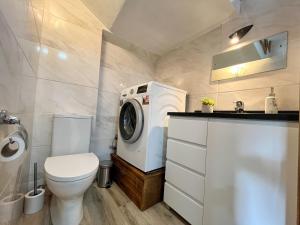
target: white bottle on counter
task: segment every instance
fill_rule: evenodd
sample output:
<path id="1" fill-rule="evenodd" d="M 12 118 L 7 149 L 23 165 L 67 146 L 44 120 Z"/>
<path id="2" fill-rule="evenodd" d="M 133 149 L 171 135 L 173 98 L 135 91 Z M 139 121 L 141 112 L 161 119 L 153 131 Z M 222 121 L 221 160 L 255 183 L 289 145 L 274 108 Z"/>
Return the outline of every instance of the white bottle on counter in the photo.
<path id="1" fill-rule="evenodd" d="M 276 97 L 275 96 L 274 87 L 271 87 L 271 92 L 265 99 L 265 113 L 268 114 L 276 114 L 278 113 L 278 109 Z"/>

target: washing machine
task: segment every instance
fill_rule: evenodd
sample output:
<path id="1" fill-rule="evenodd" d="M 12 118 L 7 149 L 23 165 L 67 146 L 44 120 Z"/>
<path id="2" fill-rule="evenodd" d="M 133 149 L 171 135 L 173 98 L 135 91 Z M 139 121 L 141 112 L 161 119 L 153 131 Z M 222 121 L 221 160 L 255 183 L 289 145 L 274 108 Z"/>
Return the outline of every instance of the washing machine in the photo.
<path id="1" fill-rule="evenodd" d="M 165 166 L 165 156 L 167 129 L 169 116 L 167 116 L 167 112 L 184 112 L 186 104 L 186 91 L 182 90 L 156 82 L 152 81 L 144 84 L 134 86 L 126 89 L 121 92 L 120 103 L 117 151 L 117 155 L 137 168 L 145 172 L 148 172 Z"/>

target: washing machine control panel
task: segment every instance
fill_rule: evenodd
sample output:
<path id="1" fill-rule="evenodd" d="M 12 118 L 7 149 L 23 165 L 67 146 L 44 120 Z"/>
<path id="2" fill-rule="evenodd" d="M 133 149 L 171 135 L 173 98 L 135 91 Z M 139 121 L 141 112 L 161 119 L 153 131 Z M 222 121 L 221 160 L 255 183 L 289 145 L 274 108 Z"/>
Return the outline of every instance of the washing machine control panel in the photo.
<path id="1" fill-rule="evenodd" d="M 144 93 L 148 92 L 147 91 L 148 85 L 146 84 L 147 85 L 139 86 L 137 90 L 137 94 Z"/>

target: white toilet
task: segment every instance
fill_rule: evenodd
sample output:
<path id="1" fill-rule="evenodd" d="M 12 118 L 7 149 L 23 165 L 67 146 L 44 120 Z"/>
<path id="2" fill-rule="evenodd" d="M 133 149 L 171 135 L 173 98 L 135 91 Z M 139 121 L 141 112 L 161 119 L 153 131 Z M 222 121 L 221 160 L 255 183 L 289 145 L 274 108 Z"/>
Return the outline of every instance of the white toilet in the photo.
<path id="1" fill-rule="evenodd" d="M 50 208 L 52 223 L 54 225 L 79 225 L 83 216 L 83 209 L 82 205 L 84 192 L 89 188 L 95 178 L 99 164 L 99 160 L 95 154 L 89 152 L 89 147 L 91 131 L 91 122 L 92 118 L 88 116 L 73 116 L 54 115 L 52 146 L 52 156 L 47 158 L 44 166 L 47 186 L 53 194 Z"/>

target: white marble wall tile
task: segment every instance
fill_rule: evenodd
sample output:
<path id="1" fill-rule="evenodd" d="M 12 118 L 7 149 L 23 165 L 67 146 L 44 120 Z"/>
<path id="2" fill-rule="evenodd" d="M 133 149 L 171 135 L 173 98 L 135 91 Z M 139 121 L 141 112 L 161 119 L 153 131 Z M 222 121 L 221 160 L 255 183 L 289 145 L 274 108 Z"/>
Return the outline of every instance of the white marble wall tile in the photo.
<path id="1" fill-rule="evenodd" d="M 219 93 L 218 96 L 218 102 L 216 106 L 217 109 L 228 110 L 233 110 L 234 106 L 233 102 L 239 100 L 244 101 L 245 105 L 245 110 L 264 110 L 264 104 L 265 98 L 270 92 L 270 88 L 260 88 L 256 89 L 238 91 Z M 283 86 L 275 87 L 276 96 L 278 100 L 278 104 L 279 110 L 299 110 L 299 85 L 289 85 Z"/>
<path id="2" fill-rule="evenodd" d="M 129 74 L 138 74 L 142 75 L 151 76 L 154 72 L 154 66 L 153 57 L 150 56 L 148 57 L 145 56 L 141 57 L 142 54 L 138 52 L 129 50 L 118 46 L 114 44 L 104 41 L 102 44 L 102 51 L 101 64 L 113 70 L 121 72 L 125 72 Z"/>
<path id="3" fill-rule="evenodd" d="M 39 63 L 39 59 L 40 53 L 39 51 L 40 47 L 40 43 L 36 42 L 34 42 L 23 39 L 18 38 L 18 42 L 25 56 L 24 59 L 26 59 L 26 62 L 22 63 L 24 64 L 22 70 L 23 70 L 23 74 L 29 76 L 35 76 L 35 78 L 38 71 Z"/>
<path id="4" fill-rule="evenodd" d="M 28 150 L 31 151 L 32 139 L 33 127 L 33 123 L 34 113 L 32 112 L 30 113 L 16 113 L 15 115 L 20 119 L 21 123 L 26 129 L 28 133 L 29 138 L 28 139 L 29 146 Z"/>
<path id="5" fill-rule="evenodd" d="M 31 64 L 31 58 L 28 57 L 29 48 L 19 40 L 30 40 L 37 41 L 37 36 L 36 27 L 31 6 L 27 0 L 14 0 L 10 1 L 0 1 L 0 78 L 0 101 L 1 109 L 6 109 L 17 116 L 28 131 L 29 137 L 29 147 L 23 159 L 9 164 L 0 163 L 0 198 L 13 192 L 25 192 L 26 190 L 22 188 L 27 181 L 29 170 L 29 157 L 31 149 L 31 143 L 33 120 L 36 80 L 36 71 L 33 70 Z M 35 65 L 37 65 L 37 60 L 35 60 Z M 0 223 L 2 222 L 0 217 Z"/>
<path id="6" fill-rule="evenodd" d="M 11 112 L 16 113 L 32 113 L 34 109 L 35 92 L 36 84 L 36 78 L 24 76 L 15 78 L 16 77 L 5 76 L 7 75 L 3 74 L 0 80 L 0 104 L 2 108 L 7 109 Z"/>
<path id="7" fill-rule="evenodd" d="M 75 84 L 84 86 L 97 88 L 99 80 L 99 67 L 100 61 L 99 57 L 89 58 L 89 59 L 79 55 L 75 55 L 72 53 L 42 45 L 40 52 L 40 61 L 39 66 L 38 77 L 50 80 L 62 82 Z"/>
<path id="8" fill-rule="evenodd" d="M 92 88 L 82 86 L 74 85 L 52 81 L 47 80 L 39 79 L 37 84 L 36 99 L 36 112 L 44 114 L 45 113 L 49 114 L 51 113 L 72 114 L 95 115 L 96 111 L 98 89 Z"/>
<path id="9" fill-rule="evenodd" d="M 34 41 L 38 41 L 38 35 L 33 10 L 32 8 L 29 0 L 11 0 L 9 1 L 0 1 L 0 10 L 3 15 L 16 36 L 20 38 L 21 38 Z"/>
<path id="10" fill-rule="evenodd" d="M 98 120 L 100 115 L 103 116 L 117 116 L 119 110 L 120 104 L 120 92 L 116 93 L 103 91 L 99 91 L 98 97 L 97 114 L 97 120 Z"/>
<path id="11" fill-rule="evenodd" d="M 37 114 L 36 112 L 34 119 L 34 127 L 33 132 L 32 145 L 36 147 L 37 146 L 51 146 L 52 140 L 53 119 L 53 114 Z"/>
<path id="12" fill-rule="evenodd" d="M 86 6 L 79 0 L 31 0 L 34 8 L 40 9 L 44 9 L 45 12 L 53 15 L 68 22 L 72 23 L 95 32 L 101 31 L 104 27 L 100 20 L 97 19 L 94 14 L 90 12 Z"/>
<path id="13" fill-rule="evenodd" d="M 252 75 L 251 77 L 238 79 L 229 81 L 223 81 L 219 82 L 219 92 L 233 91 L 237 91 L 246 89 L 265 88 L 269 88 L 272 86 L 278 86 L 294 84 L 298 84 L 299 82 L 299 72 L 291 71 L 287 69 L 282 70 L 267 72 L 266 72 L 262 74 Z"/>
<path id="14" fill-rule="evenodd" d="M 96 126 L 95 131 L 93 135 L 93 137 L 97 137 L 111 139 L 112 141 L 114 137 L 117 132 L 117 117 L 113 115 L 114 116 L 102 116 L 101 114 L 101 118 L 96 122 Z"/>
<path id="15" fill-rule="evenodd" d="M 187 98 L 186 105 L 186 110 L 189 112 L 193 112 L 197 110 L 202 110 L 202 105 L 201 100 L 206 97 L 214 99 L 216 105 L 214 106 L 217 107 L 218 103 L 218 94 L 216 93 L 205 93 L 207 94 L 199 95 L 188 95 Z"/>
<path id="16" fill-rule="evenodd" d="M 91 147 L 90 148 L 91 152 L 93 152 L 98 156 L 100 160 L 106 160 L 110 159 L 110 155 L 112 152 L 111 146 L 112 144 L 112 140 L 111 138 L 107 138 L 107 139 L 99 137 L 100 138 L 93 138 L 91 143 Z"/>
<path id="17" fill-rule="evenodd" d="M 19 92 L 19 94 L 17 102 L 17 112 L 20 113 L 33 113 L 34 109 L 35 102 L 36 88 L 37 81 L 35 77 L 32 77 L 24 76 L 20 79 L 19 84 L 19 89 L 14 91 L 17 93 Z"/>
<path id="18" fill-rule="evenodd" d="M 86 58 L 87 60 L 92 59 L 98 59 L 98 63 L 100 61 L 101 41 L 101 30 L 96 34 L 88 30 L 81 27 L 65 21 L 50 14 L 44 13 L 43 27 L 42 36 L 42 44 L 47 46 L 61 50 L 68 53 L 71 53 L 80 57 Z"/>
<path id="19" fill-rule="evenodd" d="M 100 69 L 99 86 L 99 91 L 102 91 L 116 93 L 120 93 L 121 91 L 122 90 L 126 88 L 127 84 L 126 83 L 128 75 L 126 74 L 101 65 Z"/>
<path id="20" fill-rule="evenodd" d="M 37 162 L 38 166 L 38 179 L 40 179 L 44 177 L 44 165 L 46 158 L 50 156 L 51 152 L 51 147 L 49 146 L 40 146 L 36 147 L 32 147 L 30 162 L 30 168 L 29 177 L 29 181 L 33 181 L 34 167 L 34 163 Z"/>

